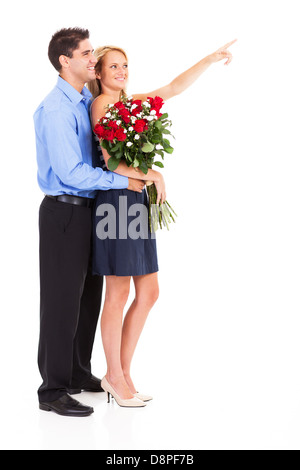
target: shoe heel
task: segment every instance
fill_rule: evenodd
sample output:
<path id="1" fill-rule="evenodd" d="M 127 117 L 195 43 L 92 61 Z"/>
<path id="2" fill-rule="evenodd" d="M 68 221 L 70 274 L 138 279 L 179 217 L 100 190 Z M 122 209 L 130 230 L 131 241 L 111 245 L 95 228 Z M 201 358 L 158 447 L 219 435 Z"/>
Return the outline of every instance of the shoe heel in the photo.
<path id="1" fill-rule="evenodd" d="M 41 410 L 50 412 L 51 410 L 52 409 L 48 406 L 43 404 L 39 404 L 39 409 Z"/>
<path id="2" fill-rule="evenodd" d="M 129 399 L 121 399 L 121 398 L 109 383 L 105 377 L 102 380 L 101 384 L 102 388 L 106 391 L 108 399 L 108 403 L 110 403 L 110 400 L 112 396 L 119 406 L 126 407 L 142 407 L 147 406 L 145 402 L 136 397 Z"/>

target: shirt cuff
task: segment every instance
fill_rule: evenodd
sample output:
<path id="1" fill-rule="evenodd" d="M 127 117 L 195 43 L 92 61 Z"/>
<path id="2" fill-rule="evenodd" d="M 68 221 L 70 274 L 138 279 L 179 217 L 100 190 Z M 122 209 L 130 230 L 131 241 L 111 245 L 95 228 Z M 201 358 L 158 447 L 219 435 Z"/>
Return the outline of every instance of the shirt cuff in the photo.
<path id="1" fill-rule="evenodd" d="M 128 177 L 123 176 L 115 173 L 113 173 L 113 180 L 112 189 L 127 189 L 128 187 L 129 182 Z"/>

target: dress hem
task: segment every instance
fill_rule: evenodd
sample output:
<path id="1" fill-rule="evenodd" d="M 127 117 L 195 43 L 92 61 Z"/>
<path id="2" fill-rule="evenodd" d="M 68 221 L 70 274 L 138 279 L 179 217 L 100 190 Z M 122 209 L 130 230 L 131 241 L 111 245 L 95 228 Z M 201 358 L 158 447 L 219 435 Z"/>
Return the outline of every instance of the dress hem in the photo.
<path id="1" fill-rule="evenodd" d="M 156 272 L 160 272 L 159 271 L 158 267 L 157 269 L 146 272 L 141 274 L 142 273 L 134 274 L 124 274 L 108 273 L 100 273 L 95 271 L 94 270 L 92 274 L 94 275 L 103 276 L 109 276 L 126 277 L 132 277 L 139 276 L 156 273 Z"/>

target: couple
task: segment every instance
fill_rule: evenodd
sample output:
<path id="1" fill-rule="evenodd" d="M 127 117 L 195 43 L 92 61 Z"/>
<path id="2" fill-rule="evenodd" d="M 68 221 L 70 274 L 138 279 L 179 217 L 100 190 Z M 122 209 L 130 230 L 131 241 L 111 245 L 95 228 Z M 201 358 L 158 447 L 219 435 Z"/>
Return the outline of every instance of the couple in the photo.
<path id="1" fill-rule="evenodd" d="M 111 394 L 120 406 L 143 407 L 152 397 L 138 393 L 130 375 L 130 367 L 135 349 L 148 315 L 158 296 L 156 241 L 151 235 L 145 240 L 119 240 L 99 239 L 95 232 L 97 207 L 108 202 L 118 208 L 118 195 L 127 196 L 128 205 L 139 202 L 147 206 L 144 186 L 147 179 L 155 182 L 159 201 L 165 202 L 166 194 L 164 179 L 159 172 L 151 170 L 145 175 L 121 161 L 115 172 L 107 171 L 106 164 L 110 157 L 104 149 L 99 152 L 91 130 L 106 113 L 106 106 L 118 101 L 125 95 L 128 76 L 128 60 L 124 51 L 116 47 L 101 47 L 94 51 L 89 39 L 89 30 L 68 27 L 55 33 L 50 42 L 48 51 L 49 59 L 59 74 L 56 86 L 38 107 L 34 115 L 38 170 L 38 183 L 45 196 L 41 204 L 39 218 L 40 242 L 40 335 L 38 357 L 39 368 L 43 381 L 38 391 L 40 409 L 61 415 L 82 417 L 92 415 L 93 409 L 70 397 L 83 391 L 96 392 L 106 391 L 109 399 Z M 149 93 L 134 95 L 134 99 L 144 100 L 149 96 L 159 96 L 166 100 L 184 91 L 213 63 L 223 59 L 229 64 L 232 57 L 227 49 L 234 41 L 202 60 L 164 87 Z M 106 292 L 101 321 L 101 332 L 107 364 L 106 376 L 101 381 L 91 374 L 91 356 L 100 309 L 104 274 L 106 278 Z M 129 294 L 131 275 L 135 286 L 135 298 L 123 321 L 123 313 Z"/>

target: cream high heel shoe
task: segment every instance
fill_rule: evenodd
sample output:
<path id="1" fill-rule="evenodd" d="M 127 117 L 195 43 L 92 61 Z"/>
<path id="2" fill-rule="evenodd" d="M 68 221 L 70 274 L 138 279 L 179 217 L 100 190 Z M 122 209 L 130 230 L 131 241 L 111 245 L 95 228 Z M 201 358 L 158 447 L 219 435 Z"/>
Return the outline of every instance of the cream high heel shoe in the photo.
<path id="1" fill-rule="evenodd" d="M 103 389 L 107 394 L 108 399 L 108 403 L 110 403 L 110 395 L 112 395 L 115 400 L 118 404 L 119 406 L 124 407 L 142 407 L 146 406 L 146 403 L 137 397 L 135 396 L 134 398 L 128 399 L 122 399 L 113 388 L 109 383 L 106 378 L 105 376 L 101 381 L 101 385 Z"/>
<path id="2" fill-rule="evenodd" d="M 134 394 L 135 397 L 145 402 L 153 400 L 153 397 L 139 393 L 140 392 L 138 392 Z"/>

